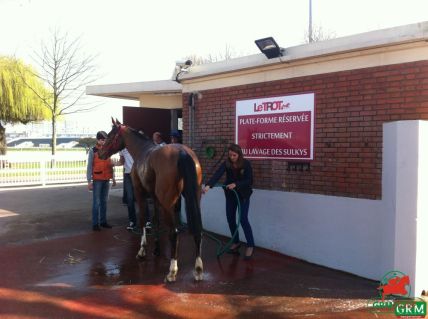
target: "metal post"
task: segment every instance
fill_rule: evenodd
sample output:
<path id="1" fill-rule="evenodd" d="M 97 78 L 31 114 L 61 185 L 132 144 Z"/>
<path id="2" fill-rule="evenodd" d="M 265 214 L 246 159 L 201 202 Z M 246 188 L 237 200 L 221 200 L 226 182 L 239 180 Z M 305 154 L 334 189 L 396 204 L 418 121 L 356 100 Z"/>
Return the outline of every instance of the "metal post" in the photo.
<path id="1" fill-rule="evenodd" d="M 312 33 L 312 0 L 309 0 L 309 24 L 308 33 L 309 43 L 313 42 Z"/>
<path id="2" fill-rule="evenodd" d="M 46 159 L 42 158 L 41 158 L 39 163 L 40 167 L 40 182 L 42 186 L 46 186 L 46 173 Z"/>

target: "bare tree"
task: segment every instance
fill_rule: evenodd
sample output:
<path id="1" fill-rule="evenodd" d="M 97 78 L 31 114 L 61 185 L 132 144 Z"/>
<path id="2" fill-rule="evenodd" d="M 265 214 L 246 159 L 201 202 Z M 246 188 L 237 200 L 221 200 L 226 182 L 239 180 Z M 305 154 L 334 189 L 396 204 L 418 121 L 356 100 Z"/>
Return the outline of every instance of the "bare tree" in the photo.
<path id="1" fill-rule="evenodd" d="M 204 57 L 199 56 L 195 54 L 192 54 L 185 57 L 185 60 L 191 60 L 193 65 L 198 65 L 211 63 L 228 60 L 242 56 L 242 54 L 238 54 L 235 50 L 228 45 L 226 44 L 224 52 L 215 54 L 209 54 L 208 56 Z"/>
<path id="2" fill-rule="evenodd" d="M 304 38 L 304 43 L 317 42 L 331 39 L 336 38 L 336 33 L 332 31 L 328 31 L 324 30 L 321 26 L 313 26 L 315 27 L 311 27 L 311 32 L 307 31 L 305 31 Z"/>
<path id="3" fill-rule="evenodd" d="M 48 98 L 39 96 L 50 110 L 52 127 L 52 154 L 56 154 L 56 124 L 59 118 L 69 114 L 89 111 L 98 105 L 92 105 L 86 102 L 85 88 L 89 84 L 93 83 L 97 78 L 94 73 L 95 71 L 95 55 L 90 55 L 82 53 L 82 46 L 80 37 L 72 38 L 67 34 L 56 29 L 51 33 L 51 37 L 48 42 L 42 41 L 40 51 L 35 52 L 34 60 L 39 69 L 39 76 L 47 85 L 53 94 Z"/>
<path id="4" fill-rule="evenodd" d="M 209 54 L 206 60 L 210 63 L 215 62 L 229 60 L 235 58 L 239 56 L 233 48 L 226 44 L 225 49 L 223 53 L 219 53 L 215 55 Z"/>
<path id="5" fill-rule="evenodd" d="M 226 44 L 225 50 L 223 53 L 215 54 L 209 54 L 208 56 L 204 57 L 194 54 L 190 54 L 186 56 L 183 60 L 184 60 L 187 66 L 196 65 L 200 65 L 212 63 L 222 61 L 229 60 L 242 55 L 237 54 L 230 46 Z M 183 70 L 183 66 L 177 64 L 173 74 L 171 78 L 180 83 L 180 75 L 184 72 L 186 72 L 186 66 Z"/>

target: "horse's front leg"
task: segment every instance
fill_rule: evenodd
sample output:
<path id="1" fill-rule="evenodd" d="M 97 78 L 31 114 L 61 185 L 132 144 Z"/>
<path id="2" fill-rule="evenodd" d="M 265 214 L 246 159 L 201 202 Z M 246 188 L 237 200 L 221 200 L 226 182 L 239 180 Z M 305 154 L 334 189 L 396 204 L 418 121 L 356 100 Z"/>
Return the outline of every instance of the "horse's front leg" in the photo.
<path id="1" fill-rule="evenodd" d="M 171 256 L 169 272 L 166 277 L 165 280 L 167 282 L 175 282 L 178 271 L 178 263 L 177 265 L 178 257 L 178 250 L 179 240 L 178 231 L 176 225 L 172 226 L 174 227 L 170 227 L 170 235 L 169 233 L 171 248 Z"/>
<path id="2" fill-rule="evenodd" d="M 193 274 L 196 281 L 200 281 L 203 280 L 203 264 L 201 256 L 202 235 L 201 233 L 197 233 L 199 234 L 194 235 L 194 239 L 196 247 L 196 259 L 195 263 L 194 272 Z"/>
<path id="3" fill-rule="evenodd" d="M 145 226 L 145 218 L 147 206 L 147 198 L 143 195 L 141 190 L 139 188 L 138 197 L 136 195 L 136 199 L 139 209 L 140 217 L 139 219 L 140 223 L 140 227 L 142 231 L 140 246 L 139 250 L 136 256 L 137 259 L 143 259 L 146 257 L 147 253 L 147 234 Z M 136 188 L 134 185 L 134 192 Z"/>

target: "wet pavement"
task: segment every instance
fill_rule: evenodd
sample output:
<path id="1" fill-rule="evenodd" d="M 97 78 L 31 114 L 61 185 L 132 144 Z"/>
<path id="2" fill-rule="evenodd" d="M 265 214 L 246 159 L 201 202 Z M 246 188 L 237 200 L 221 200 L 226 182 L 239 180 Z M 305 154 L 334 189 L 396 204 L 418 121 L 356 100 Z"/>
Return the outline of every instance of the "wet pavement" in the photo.
<path id="1" fill-rule="evenodd" d="M 170 285 L 163 282 L 169 266 L 169 252 L 166 234 L 162 235 L 162 253 L 158 258 L 150 254 L 144 262 L 135 259 L 140 240 L 138 235 L 125 230 L 127 212 L 121 201 L 119 189 L 109 198 L 109 220 L 115 227 L 97 232 L 90 230 L 90 195 L 84 186 L 78 186 L 24 190 L 0 191 L 0 318 L 236 318 L 397 318 L 394 314 L 371 313 L 366 307 L 368 300 L 376 297 L 378 283 L 348 274 L 318 266 L 256 247 L 253 259 L 248 261 L 239 256 L 226 254 L 216 258 L 217 243 L 208 237 L 204 236 L 203 255 L 205 279 L 201 282 L 194 282 L 192 273 L 194 262 L 193 239 L 186 233 L 181 234 L 178 281 Z M 152 238 L 149 236 L 149 252 L 152 251 Z"/>

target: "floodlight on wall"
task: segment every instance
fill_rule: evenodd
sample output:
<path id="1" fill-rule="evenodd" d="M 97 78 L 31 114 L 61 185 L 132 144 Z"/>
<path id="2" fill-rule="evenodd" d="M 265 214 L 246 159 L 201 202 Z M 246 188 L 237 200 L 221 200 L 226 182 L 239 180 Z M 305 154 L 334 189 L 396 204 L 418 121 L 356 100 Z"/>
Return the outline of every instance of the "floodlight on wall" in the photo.
<path id="1" fill-rule="evenodd" d="M 256 40 L 255 41 L 256 44 L 262 53 L 265 54 L 268 59 L 270 59 L 279 57 L 283 56 L 283 54 L 285 50 L 279 46 L 273 38 L 274 37 L 266 37 L 268 38 L 264 38 Z"/>

